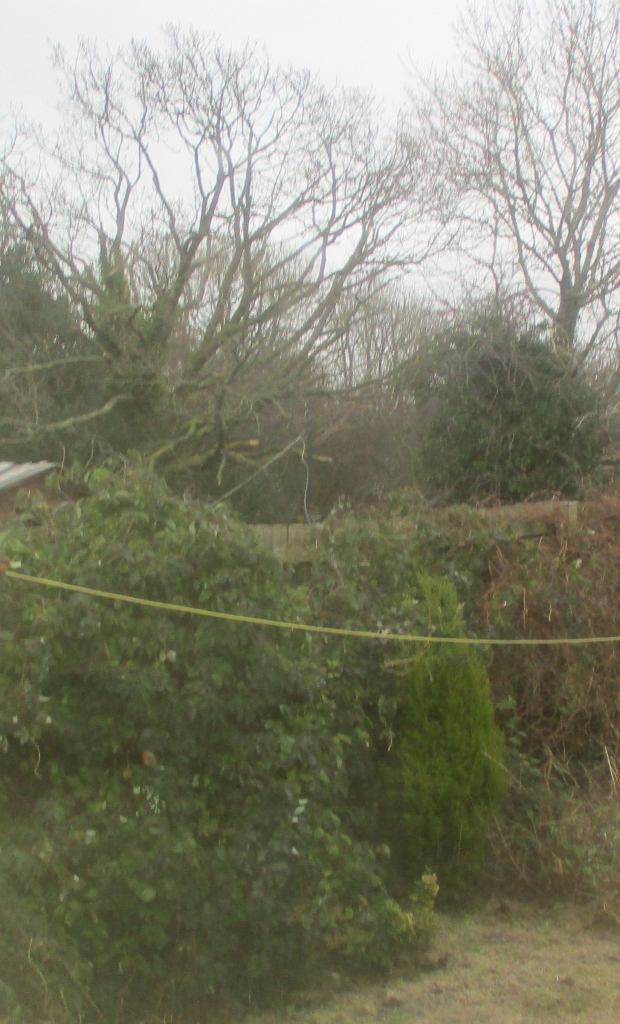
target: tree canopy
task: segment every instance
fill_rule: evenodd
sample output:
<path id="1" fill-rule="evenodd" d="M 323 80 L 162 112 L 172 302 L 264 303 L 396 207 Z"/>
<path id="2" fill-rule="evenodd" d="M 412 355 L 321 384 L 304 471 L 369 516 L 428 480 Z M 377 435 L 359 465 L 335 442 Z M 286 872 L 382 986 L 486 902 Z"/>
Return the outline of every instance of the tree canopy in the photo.
<path id="1" fill-rule="evenodd" d="M 368 302 L 398 270 L 422 261 L 437 245 L 437 232 L 422 216 L 432 184 L 427 157 L 391 127 L 381 125 L 373 101 L 353 93 L 327 93 L 309 74 L 273 69 L 252 51 L 228 52 L 197 34 L 171 30 L 161 53 L 139 43 L 110 59 L 83 43 L 74 63 L 60 54 L 57 62 L 64 84 L 65 118 L 58 138 L 48 146 L 28 132 L 17 135 L 3 156 L 0 198 L 8 228 L 59 300 L 69 303 L 75 323 L 71 352 L 58 350 L 44 365 L 33 357 L 38 343 L 16 354 L 0 383 L 14 388 L 5 396 L 13 411 L 3 426 L 3 440 L 12 451 L 43 438 L 57 446 L 71 436 L 102 434 L 115 446 L 121 433 L 158 468 L 170 471 L 242 463 L 271 453 L 261 447 L 261 420 L 322 388 L 326 358 Z M 53 401 L 42 416 L 31 395 L 43 389 L 56 401 L 75 374 L 81 374 L 81 401 L 70 416 L 55 416 Z"/>
<path id="2" fill-rule="evenodd" d="M 544 5 L 499 1 L 487 7 L 472 7 L 458 32 L 462 61 L 459 72 L 442 81 L 438 76 L 427 81 L 423 92 L 413 96 L 415 130 L 422 128 L 440 160 L 445 186 L 442 196 L 452 193 L 451 211 L 468 279 L 481 274 L 491 286 L 524 291 L 537 309 L 554 327 L 557 344 L 578 350 L 581 358 L 605 341 L 612 343 L 618 320 L 618 289 L 620 282 L 620 13 L 614 0 L 549 0 Z"/>
<path id="3" fill-rule="evenodd" d="M 473 10 L 460 32 L 463 65 L 452 78 L 417 80 L 408 109 L 392 119 L 373 98 L 350 90 L 326 90 L 311 74 L 276 67 L 250 48 L 231 52 L 197 33 L 170 28 L 160 49 L 138 42 L 111 56 L 84 41 L 74 59 L 58 51 L 62 111 L 59 132 L 49 140 L 20 121 L 4 139 L 0 162 L 1 261 L 0 445 L 5 459 L 47 458 L 69 463 L 137 453 L 180 492 L 221 500 L 230 496 L 251 520 L 277 520 L 325 515 L 341 497 L 362 501 L 409 482 L 428 416 L 407 383 L 426 363 L 430 340 L 456 334 L 492 303 L 500 318 L 514 320 L 517 335 L 539 330 L 554 359 L 562 350 L 567 380 L 595 381 L 608 406 L 608 421 L 617 418 L 620 158 L 619 23 L 616 6 L 606 0 L 549 0 L 541 17 L 526 3 L 499 3 L 486 11 Z M 551 472 L 539 443 L 540 471 L 531 490 L 564 487 L 562 473 Z M 579 474 L 596 464 L 595 444 L 579 463 Z M 524 483 L 501 491 L 515 496 L 527 490 Z"/>
<path id="4" fill-rule="evenodd" d="M 427 435 L 419 450 L 419 460 L 427 481 L 457 501 L 488 499 L 520 501 L 538 492 L 555 491 L 569 496 L 578 493 L 583 477 L 597 465 L 605 445 L 605 435 L 598 412 L 596 395 L 589 383 L 575 376 L 565 355 L 532 333 L 517 334 L 512 325 L 492 320 L 469 329 L 446 335 L 429 348 L 427 374 L 421 374 L 417 390 L 419 400 L 429 402 L 432 410 Z"/>

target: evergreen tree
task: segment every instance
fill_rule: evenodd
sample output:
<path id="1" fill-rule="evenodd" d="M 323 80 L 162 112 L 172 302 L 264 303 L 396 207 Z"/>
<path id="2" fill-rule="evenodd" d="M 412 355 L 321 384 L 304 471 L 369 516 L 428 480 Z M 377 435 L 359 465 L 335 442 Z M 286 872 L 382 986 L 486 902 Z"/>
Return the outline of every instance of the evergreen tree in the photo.
<path id="1" fill-rule="evenodd" d="M 397 867 L 411 878 L 428 866 L 437 870 L 441 887 L 457 883 L 475 871 L 484 841 L 486 821 L 505 791 L 503 738 L 494 720 L 494 710 L 486 671 L 479 655 L 468 645 L 431 644 L 422 649 L 406 667 L 403 678 L 405 688 L 394 728 L 394 741 L 381 768 L 386 833 Z M 452 583 L 428 577 L 420 580 L 431 622 L 446 636 L 464 636 L 463 620 Z"/>
<path id="2" fill-rule="evenodd" d="M 512 325 L 494 319 L 473 330 L 449 335 L 433 347 L 431 368 L 420 394 L 440 402 L 420 451 L 420 464 L 430 486 L 443 490 L 454 501 L 468 501 L 490 497 L 502 501 L 519 501 L 538 491 L 557 491 L 570 496 L 578 493 L 583 476 L 595 469 L 605 448 L 605 437 L 597 409 L 597 397 L 588 382 L 575 374 L 570 357 L 544 343 L 532 332 L 518 334 Z"/>

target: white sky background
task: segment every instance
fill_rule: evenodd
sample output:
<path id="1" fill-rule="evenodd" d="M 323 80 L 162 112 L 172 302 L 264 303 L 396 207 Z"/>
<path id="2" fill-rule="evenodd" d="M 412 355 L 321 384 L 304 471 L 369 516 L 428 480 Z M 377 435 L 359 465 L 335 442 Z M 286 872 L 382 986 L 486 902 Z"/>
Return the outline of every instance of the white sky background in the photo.
<path id="1" fill-rule="evenodd" d="M 12 106 L 42 125 L 53 125 L 53 111 L 58 98 L 55 74 L 51 68 L 51 48 L 60 42 L 72 57 L 82 36 L 114 49 L 136 37 L 157 44 L 161 39 L 161 27 L 169 22 L 216 36 L 224 46 L 242 47 L 247 41 L 263 46 L 272 62 L 317 71 L 327 87 L 337 84 L 370 90 L 390 108 L 401 106 L 410 77 L 411 61 L 422 69 L 432 65 L 442 70 L 456 59 L 453 26 L 466 0 L 175 0 L 0 0 L 0 112 Z"/>

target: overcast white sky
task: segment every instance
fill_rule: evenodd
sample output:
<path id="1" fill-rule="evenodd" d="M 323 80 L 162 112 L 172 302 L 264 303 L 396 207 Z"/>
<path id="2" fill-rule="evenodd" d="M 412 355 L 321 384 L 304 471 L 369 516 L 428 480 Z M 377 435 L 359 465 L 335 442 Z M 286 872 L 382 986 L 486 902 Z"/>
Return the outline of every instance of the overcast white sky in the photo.
<path id="1" fill-rule="evenodd" d="M 409 55 L 417 65 L 443 67 L 455 58 L 453 26 L 466 0 L 175 0 L 0 0 L 0 111 L 10 104 L 22 108 L 27 115 L 45 123 L 57 99 L 54 74 L 50 69 L 51 46 L 59 42 L 72 54 L 81 36 L 115 48 L 136 36 L 157 43 L 162 26 L 170 22 L 216 35 L 222 43 L 240 47 L 247 41 L 262 43 L 273 62 L 311 68 L 319 73 L 326 85 L 339 84 L 371 89 L 390 104 L 400 104 L 408 77 Z"/>

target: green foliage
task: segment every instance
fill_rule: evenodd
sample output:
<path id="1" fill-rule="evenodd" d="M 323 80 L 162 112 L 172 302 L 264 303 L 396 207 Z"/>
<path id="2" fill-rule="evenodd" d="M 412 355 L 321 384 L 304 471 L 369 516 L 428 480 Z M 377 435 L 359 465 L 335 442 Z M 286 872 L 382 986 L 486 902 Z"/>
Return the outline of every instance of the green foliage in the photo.
<path id="1" fill-rule="evenodd" d="M 598 780 L 617 763 L 617 666 L 610 647 L 501 648 L 475 655 L 461 646 L 412 648 L 397 642 L 285 634 L 50 592 L 6 579 L 0 582 L 2 669 L 0 680 L 0 814 L 3 838 L 0 861 L 1 998 L 44 1019 L 46 997 L 89 1015 L 89 998 L 105 1006 L 121 992 L 126 1014 L 167 978 L 166 1005 L 175 1013 L 196 989 L 297 978 L 303 969 L 341 958 L 350 965 L 388 964 L 399 946 L 428 935 L 435 882 L 411 883 L 429 863 L 448 894 L 476 871 L 488 818 L 492 820 L 483 877 L 503 886 L 516 880 L 545 891 L 588 894 L 617 875 L 615 810 Z M 279 562 L 256 545 L 250 531 L 224 514 L 175 500 L 151 478 L 119 481 L 100 469 L 88 481 L 97 496 L 53 512 L 32 508 L 20 526 L 0 536 L 0 546 L 27 571 L 136 595 L 258 615 L 389 632 L 503 637 L 617 634 L 619 505 L 610 500 L 583 508 L 581 524 L 535 544 L 512 537 L 471 510 L 425 513 L 405 494 L 392 497 L 386 510 L 354 520 L 325 538 L 305 587 L 293 587 Z M 494 727 L 484 658 L 507 741 L 507 757 Z M 402 909 L 392 895 L 414 889 L 414 902 Z M 500 808 L 493 813 L 508 778 L 513 782 Z"/>
<path id="2" fill-rule="evenodd" d="M 351 788 L 349 811 L 353 827 L 393 848 L 393 873 L 416 878 L 427 863 L 437 868 L 443 892 L 474 867 L 484 841 L 485 823 L 504 791 L 502 738 L 494 723 L 493 705 L 484 665 L 470 648 L 426 646 L 404 661 L 413 652 L 396 641 L 363 644 L 358 641 L 324 641 L 329 648 L 330 687 L 346 732 L 361 727 L 369 734 L 369 747 L 346 751 Z M 468 526 L 449 529 L 420 516 L 405 533 L 397 520 L 360 519 L 351 529 L 335 532 L 312 576 L 312 597 L 316 617 L 327 623 L 392 633 L 466 635 L 456 589 L 473 607 L 484 565 L 485 537 L 462 544 Z"/>
<path id="3" fill-rule="evenodd" d="M 24 416 L 36 420 L 59 421 L 82 410 L 85 394 L 91 388 L 93 375 L 87 363 L 74 363 L 75 358 L 92 354 L 92 348 L 80 334 L 76 319 L 67 299 L 54 293 L 26 247 L 7 246 L 0 254 L 0 441 L 2 445 L 2 457 L 22 461 L 34 459 L 62 457 L 62 444 L 49 438 L 25 439 L 17 417 Z M 97 364 L 97 372 L 101 374 L 101 365 Z"/>
<path id="4" fill-rule="evenodd" d="M 418 902 L 403 911 L 386 892 L 383 864 L 370 844 L 347 826 L 349 790 L 345 751 L 366 749 L 365 728 L 348 735 L 326 684 L 321 649 L 311 637 L 63 593 L 6 579 L 1 583 L 0 762 L 0 893 L 13 892 L 17 917 L 36 912 L 35 942 L 52 941 L 63 964 L 75 959 L 82 973 L 70 968 L 77 998 L 86 983 L 90 997 L 107 1006 L 122 989 L 124 1006 L 155 992 L 209 992 L 225 984 L 255 987 L 341 957 L 351 965 L 389 965 L 397 949 L 425 936 L 429 909 Z M 89 480 L 97 495 L 73 506 L 61 505 L 37 527 L 18 526 L 0 536 L 1 549 L 29 573 L 145 598 L 288 620 L 303 619 L 310 614 L 302 591 L 291 589 L 278 559 L 259 547 L 246 528 L 226 516 L 175 500 L 153 478 L 118 480 L 99 470 Z"/>
<path id="5" fill-rule="evenodd" d="M 403 669 L 404 692 L 395 721 L 393 743 L 381 768 L 387 836 L 401 866 L 413 877 L 428 862 L 439 869 L 440 878 L 452 882 L 469 877 L 480 862 L 488 818 L 499 803 L 506 789 L 503 737 L 495 722 L 488 678 L 483 664 L 472 647 L 451 645 L 429 645 L 417 653 Z M 421 583 L 430 617 L 440 633 L 449 636 L 464 636 L 462 618 L 453 585 L 426 577 Z"/>
<path id="6" fill-rule="evenodd" d="M 429 484 L 458 502 L 489 498 L 519 501 L 538 491 L 557 491 L 570 496 L 578 493 L 583 476 L 597 467 L 606 441 L 597 411 L 597 398 L 588 383 L 575 375 L 567 359 L 530 333 L 518 335 L 512 326 L 492 321 L 478 329 L 451 335 L 432 349 L 430 371 L 419 396 L 440 401 L 420 450 L 420 464 Z"/>
<path id="7" fill-rule="evenodd" d="M 619 635 L 620 539 L 620 503 L 617 498 L 596 496 L 580 507 L 578 523 L 548 523 L 549 532 L 537 539 L 520 539 L 492 518 L 465 508 L 438 511 L 422 507 L 410 493 L 392 494 L 382 511 L 349 520 L 327 537 L 309 585 L 316 619 L 331 624 L 394 632 L 425 633 L 440 623 L 437 611 L 430 613 L 419 581 L 426 575 L 451 581 L 459 597 L 466 634 L 492 638 L 551 638 Z M 485 885 L 591 898 L 594 892 L 617 914 L 618 844 L 617 784 L 620 755 L 619 661 L 613 644 L 571 645 L 481 648 L 506 745 L 505 778 L 510 787 L 497 811 L 490 816 L 481 880 Z M 381 806 L 380 766 L 396 748 L 403 697 L 412 692 L 413 663 L 400 677 L 385 664 L 404 658 L 402 646 L 392 641 L 365 644 L 347 640 L 336 643 L 328 640 L 331 689 L 348 729 L 364 726 L 371 740 L 367 750 L 345 751 L 352 786 L 348 812 L 357 829 L 385 840 L 385 833 L 374 831 Z M 450 891 L 451 882 L 437 866 L 443 893 Z M 432 656 L 451 654 L 440 647 Z M 419 685 L 426 683 L 421 663 Z"/>
<path id="8" fill-rule="evenodd" d="M 10 365 L 11 359 L 21 362 L 26 358 L 35 363 L 54 353 L 58 356 L 74 354 L 77 338 L 76 326 L 67 300 L 52 293 L 27 251 L 21 247 L 6 248 L 0 255 L 0 336 L 2 340 L 2 364 Z"/>

